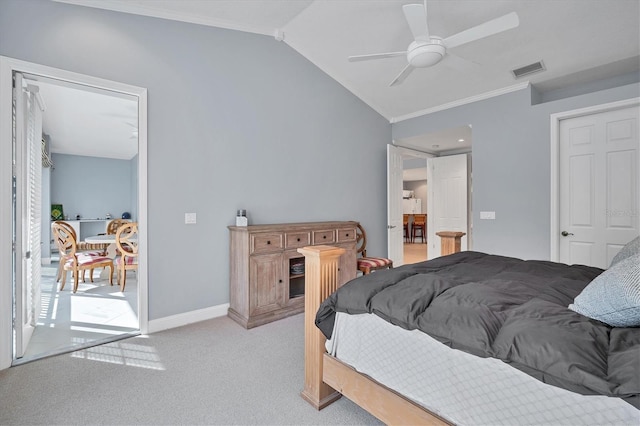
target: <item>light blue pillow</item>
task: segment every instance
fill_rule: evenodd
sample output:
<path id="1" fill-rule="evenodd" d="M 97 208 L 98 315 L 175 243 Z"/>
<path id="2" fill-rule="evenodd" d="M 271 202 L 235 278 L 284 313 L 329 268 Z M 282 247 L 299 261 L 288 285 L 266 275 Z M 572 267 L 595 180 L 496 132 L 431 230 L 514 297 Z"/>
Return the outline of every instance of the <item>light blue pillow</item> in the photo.
<path id="1" fill-rule="evenodd" d="M 616 255 L 612 260 L 610 267 L 634 254 L 640 253 L 640 235 L 625 245 Z"/>
<path id="2" fill-rule="evenodd" d="M 575 299 L 574 303 L 569 305 L 569 309 L 588 317 L 605 323 L 614 327 L 640 327 L 640 253 L 635 253 L 619 261 L 590 282 Z"/>

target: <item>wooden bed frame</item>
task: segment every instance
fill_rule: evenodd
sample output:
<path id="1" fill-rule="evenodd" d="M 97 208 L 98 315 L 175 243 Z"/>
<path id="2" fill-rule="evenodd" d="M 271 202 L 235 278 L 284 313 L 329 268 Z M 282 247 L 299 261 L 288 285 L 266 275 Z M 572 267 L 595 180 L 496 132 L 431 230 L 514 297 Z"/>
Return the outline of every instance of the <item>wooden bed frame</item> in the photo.
<path id="1" fill-rule="evenodd" d="M 360 373 L 325 352 L 325 337 L 315 325 L 315 317 L 320 304 L 343 283 L 338 282 L 338 261 L 344 249 L 328 246 L 314 246 L 297 249 L 301 254 L 305 255 L 305 383 L 301 396 L 319 411 L 344 395 L 351 400 L 386 424 L 411 424 L 446 425 L 450 424 L 436 415 L 365 375 Z"/>

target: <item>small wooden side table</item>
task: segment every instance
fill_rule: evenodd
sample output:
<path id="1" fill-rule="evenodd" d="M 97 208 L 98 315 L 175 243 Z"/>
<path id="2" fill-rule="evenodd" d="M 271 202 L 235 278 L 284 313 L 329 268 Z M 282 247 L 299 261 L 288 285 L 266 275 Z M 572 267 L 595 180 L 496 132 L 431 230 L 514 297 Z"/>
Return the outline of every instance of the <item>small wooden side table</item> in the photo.
<path id="1" fill-rule="evenodd" d="M 441 255 L 446 255 L 456 253 L 461 251 L 461 238 L 467 233 L 463 232 L 446 231 L 442 231 L 435 234 L 441 238 Z"/>

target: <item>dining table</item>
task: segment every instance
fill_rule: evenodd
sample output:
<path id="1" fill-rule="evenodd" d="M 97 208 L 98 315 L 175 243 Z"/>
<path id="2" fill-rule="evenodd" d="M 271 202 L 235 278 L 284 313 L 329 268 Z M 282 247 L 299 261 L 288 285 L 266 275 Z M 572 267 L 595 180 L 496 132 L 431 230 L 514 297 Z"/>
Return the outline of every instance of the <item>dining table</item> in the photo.
<path id="1" fill-rule="evenodd" d="M 85 242 L 92 244 L 108 244 L 106 252 L 106 257 L 113 259 L 117 256 L 116 239 L 116 234 L 105 234 L 101 235 L 89 236 L 85 238 Z"/>
<path id="2" fill-rule="evenodd" d="M 103 234 L 99 235 L 85 237 L 85 242 L 93 244 L 108 244 L 106 251 L 106 257 L 113 259 L 117 256 L 116 238 L 116 234 Z M 102 278 L 106 278 L 106 270 L 103 269 L 100 276 Z M 129 241 L 137 241 L 137 238 L 129 238 Z"/>

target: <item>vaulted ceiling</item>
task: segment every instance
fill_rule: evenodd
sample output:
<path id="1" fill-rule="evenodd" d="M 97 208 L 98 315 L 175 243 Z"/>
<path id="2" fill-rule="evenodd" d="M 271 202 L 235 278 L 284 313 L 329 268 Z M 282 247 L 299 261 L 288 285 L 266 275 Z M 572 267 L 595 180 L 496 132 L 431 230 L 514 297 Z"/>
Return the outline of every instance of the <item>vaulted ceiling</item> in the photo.
<path id="1" fill-rule="evenodd" d="M 427 68 L 417 68 L 399 85 L 389 86 L 408 63 L 405 55 L 369 61 L 351 62 L 346 59 L 352 55 L 405 51 L 414 39 L 402 7 L 409 3 L 424 4 L 418 0 L 81 0 L 53 0 L 56 1 L 256 33 L 269 36 L 289 45 L 391 122 L 402 120 L 467 102 L 533 85 L 543 93 L 570 85 L 629 74 L 640 71 L 640 0 L 426 0 L 429 35 L 445 38 L 513 12 L 518 16 L 518 27 L 448 49 L 442 62 Z M 541 60 L 546 70 L 517 79 L 511 71 Z M 410 141 L 422 147 L 435 145 L 432 141 Z M 431 150 L 455 149 L 455 135 L 450 146 L 442 146 Z"/>
<path id="2" fill-rule="evenodd" d="M 415 69 L 402 84 L 390 87 L 390 83 L 407 64 L 407 57 L 401 56 L 371 61 L 349 62 L 347 56 L 375 53 L 405 51 L 414 38 L 403 12 L 403 5 L 412 3 L 423 4 L 422 0 L 230 0 L 59 0 L 65 2 L 252 32 L 276 37 L 289 45 L 351 91 L 390 121 L 399 120 L 471 98 L 511 90 L 529 81 L 543 90 L 550 90 L 581 80 L 603 78 L 640 70 L 640 1 L 631 0 L 426 0 L 429 34 L 444 38 L 515 11 L 520 24 L 515 28 L 450 49 L 444 60 L 433 67 Z M 547 70 L 521 79 L 515 79 L 511 70 L 542 60 Z"/>

